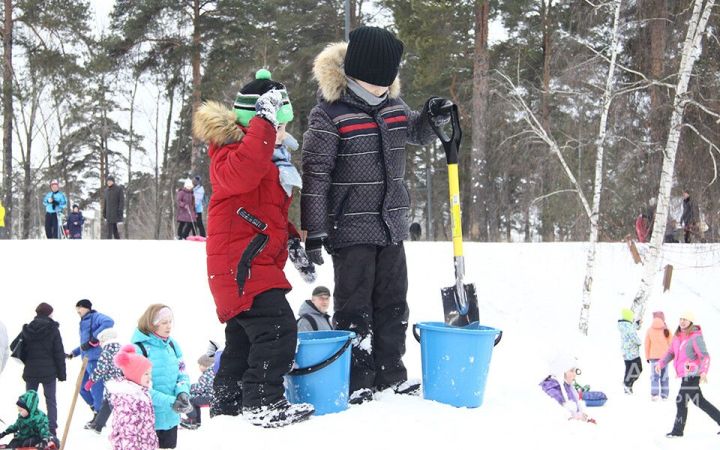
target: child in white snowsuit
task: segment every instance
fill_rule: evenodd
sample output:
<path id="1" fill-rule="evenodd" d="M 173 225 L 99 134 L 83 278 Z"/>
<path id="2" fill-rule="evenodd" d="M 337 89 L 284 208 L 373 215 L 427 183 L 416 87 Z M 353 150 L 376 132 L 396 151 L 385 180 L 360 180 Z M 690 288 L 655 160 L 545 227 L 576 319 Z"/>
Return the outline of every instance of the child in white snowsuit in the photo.
<path id="1" fill-rule="evenodd" d="M 633 394 L 632 386 L 639 377 L 642 371 L 642 365 L 640 355 L 640 347 L 642 342 L 637 332 L 640 327 L 640 320 L 634 322 L 634 314 L 632 310 L 628 309 L 623 309 L 621 313 L 622 317 L 618 322 L 618 326 L 621 336 L 621 347 L 625 364 L 624 383 L 624 390 L 626 394 Z"/>

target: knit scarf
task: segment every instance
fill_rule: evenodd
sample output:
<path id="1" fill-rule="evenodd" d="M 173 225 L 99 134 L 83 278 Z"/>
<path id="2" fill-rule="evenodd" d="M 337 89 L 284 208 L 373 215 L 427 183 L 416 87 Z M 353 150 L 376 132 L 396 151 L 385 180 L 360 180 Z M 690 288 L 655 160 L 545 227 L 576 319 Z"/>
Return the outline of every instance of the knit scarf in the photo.
<path id="1" fill-rule="evenodd" d="M 298 171 L 292 163 L 289 148 L 297 148 L 297 142 L 292 136 L 288 134 L 281 144 L 275 147 L 271 161 L 275 164 L 279 171 L 280 182 L 287 195 L 291 197 L 293 187 L 302 188 L 302 179 Z"/>

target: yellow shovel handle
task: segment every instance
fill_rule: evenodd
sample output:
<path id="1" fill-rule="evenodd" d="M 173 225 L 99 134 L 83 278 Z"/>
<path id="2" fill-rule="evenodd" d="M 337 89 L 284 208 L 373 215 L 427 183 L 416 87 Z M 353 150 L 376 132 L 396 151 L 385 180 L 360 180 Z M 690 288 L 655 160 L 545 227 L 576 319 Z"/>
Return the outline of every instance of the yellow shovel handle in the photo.
<path id="1" fill-rule="evenodd" d="M 450 201 L 453 248 L 454 256 L 459 257 L 463 256 L 462 236 L 461 215 L 459 188 L 458 165 L 456 164 L 448 164 L 449 197 Z"/>

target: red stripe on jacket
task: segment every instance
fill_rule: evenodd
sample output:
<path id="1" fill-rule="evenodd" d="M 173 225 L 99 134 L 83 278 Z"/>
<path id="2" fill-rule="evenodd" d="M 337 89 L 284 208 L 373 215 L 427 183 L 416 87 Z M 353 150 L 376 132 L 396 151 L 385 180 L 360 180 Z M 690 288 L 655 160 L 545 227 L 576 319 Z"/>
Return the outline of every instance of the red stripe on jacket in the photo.
<path id="1" fill-rule="evenodd" d="M 378 127 L 377 123 L 373 122 L 366 122 L 368 123 L 363 123 L 344 126 L 340 127 L 338 131 L 342 134 L 343 133 L 348 133 L 354 131 L 369 129 L 377 129 Z"/>

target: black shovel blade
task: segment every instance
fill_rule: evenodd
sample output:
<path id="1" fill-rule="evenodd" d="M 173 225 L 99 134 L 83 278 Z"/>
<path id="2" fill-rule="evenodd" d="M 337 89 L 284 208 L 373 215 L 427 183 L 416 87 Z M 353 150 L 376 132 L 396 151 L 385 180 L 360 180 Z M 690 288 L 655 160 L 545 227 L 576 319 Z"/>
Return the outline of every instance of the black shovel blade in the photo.
<path id="1" fill-rule="evenodd" d="M 468 309 L 466 314 L 462 314 L 458 302 L 458 298 L 456 286 L 442 288 L 441 291 L 446 324 L 452 326 L 463 327 L 470 323 L 479 321 L 479 311 L 477 294 L 474 283 L 463 284 L 468 304 Z"/>

